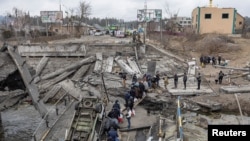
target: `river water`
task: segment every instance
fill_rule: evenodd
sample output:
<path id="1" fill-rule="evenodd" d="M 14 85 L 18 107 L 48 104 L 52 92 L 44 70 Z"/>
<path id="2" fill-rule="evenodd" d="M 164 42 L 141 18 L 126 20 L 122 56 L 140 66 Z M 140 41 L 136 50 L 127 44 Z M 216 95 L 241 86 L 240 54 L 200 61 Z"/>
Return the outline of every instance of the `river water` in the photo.
<path id="1" fill-rule="evenodd" d="M 35 109 L 33 105 L 24 104 L 18 106 L 18 109 L 14 108 L 11 108 L 2 112 L 1 113 L 2 120 L 3 134 L 1 134 L 0 140 L 3 141 L 27 141 L 31 140 L 32 135 L 38 126 L 41 119 L 40 114 Z"/>

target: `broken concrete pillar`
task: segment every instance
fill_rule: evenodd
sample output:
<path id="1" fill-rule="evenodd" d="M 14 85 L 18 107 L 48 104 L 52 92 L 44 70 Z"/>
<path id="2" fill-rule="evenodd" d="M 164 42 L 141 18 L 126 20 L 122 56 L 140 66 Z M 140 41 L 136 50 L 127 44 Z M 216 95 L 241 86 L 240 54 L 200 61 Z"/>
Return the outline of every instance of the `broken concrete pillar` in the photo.
<path id="1" fill-rule="evenodd" d="M 76 63 L 72 64 L 65 68 L 62 68 L 52 73 L 45 75 L 41 77 L 41 80 L 44 80 L 52 78 L 63 73 L 67 71 L 72 71 L 70 70 L 76 69 L 85 64 L 91 63 L 95 61 L 95 57 L 94 56 L 90 56 L 90 57 L 84 59 Z"/>
<path id="2" fill-rule="evenodd" d="M 49 59 L 48 57 L 44 56 L 40 61 L 36 68 L 36 76 L 39 76 L 43 69 L 46 65 Z"/>
<path id="3" fill-rule="evenodd" d="M 131 69 L 131 67 L 126 64 L 125 61 L 124 61 L 118 58 L 121 58 L 119 56 L 115 58 L 115 60 L 120 67 L 126 72 L 129 74 L 135 74 L 136 72 Z"/>

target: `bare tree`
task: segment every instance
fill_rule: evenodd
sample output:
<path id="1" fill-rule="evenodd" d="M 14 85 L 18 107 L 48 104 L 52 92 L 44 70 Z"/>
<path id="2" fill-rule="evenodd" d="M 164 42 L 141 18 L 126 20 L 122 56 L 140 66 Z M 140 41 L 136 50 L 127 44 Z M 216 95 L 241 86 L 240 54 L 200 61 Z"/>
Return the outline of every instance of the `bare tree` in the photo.
<path id="1" fill-rule="evenodd" d="M 179 11 L 179 10 L 176 12 L 171 11 L 169 4 L 166 2 L 165 7 L 165 11 L 169 18 L 167 21 L 166 28 L 165 26 L 166 30 L 171 31 L 171 32 L 175 30 L 175 29 L 178 25 L 177 26 L 176 19 L 178 15 Z"/>
<path id="2" fill-rule="evenodd" d="M 90 3 L 89 3 L 85 1 L 81 1 L 80 0 L 78 9 L 77 13 L 78 12 L 77 14 L 78 24 L 76 28 L 79 34 L 80 30 L 80 29 L 86 18 L 91 15 L 91 7 Z"/>
<path id="3" fill-rule="evenodd" d="M 11 15 L 14 15 L 15 21 L 14 26 L 15 24 L 15 28 L 19 30 L 25 27 L 29 22 L 29 14 L 15 7 L 13 9 L 13 14 Z"/>

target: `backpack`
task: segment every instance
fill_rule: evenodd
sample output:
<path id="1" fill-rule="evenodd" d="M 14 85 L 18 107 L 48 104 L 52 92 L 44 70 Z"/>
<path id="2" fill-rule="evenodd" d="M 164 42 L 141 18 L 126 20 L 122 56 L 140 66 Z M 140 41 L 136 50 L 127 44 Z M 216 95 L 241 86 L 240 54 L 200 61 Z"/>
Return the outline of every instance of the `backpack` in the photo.
<path id="1" fill-rule="evenodd" d="M 132 99 L 129 99 L 128 102 L 128 106 L 131 106 L 132 104 Z"/>
<path id="2" fill-rule="evenodd" d="M 146 78 L 147 81 L 151 81 L 151 75 L 147 75 Z"/>

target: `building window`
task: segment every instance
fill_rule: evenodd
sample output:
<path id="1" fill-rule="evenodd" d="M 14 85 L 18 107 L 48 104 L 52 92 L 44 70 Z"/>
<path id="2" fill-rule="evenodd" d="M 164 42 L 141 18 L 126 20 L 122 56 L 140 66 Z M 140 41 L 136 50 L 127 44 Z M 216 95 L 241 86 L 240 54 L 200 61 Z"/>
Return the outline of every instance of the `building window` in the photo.
<path id="1" fill-rule="evenodd" d="M 229 18 L 229 14 L 227 13 L 223 13 L 222 15 L 222 19 L 228 19 Z"/>
<path id="2" fill-rule="evenodd" d="M 205 14 L 205 19 L 211 19 L 212 15 L 210 14 Z"/>
<path id="3" fill-rule="evenodd" d="M 188 21 L 188 24 L 191 24 L 191 21 Z"/>
<path id="4" fill-rule="evenodd" d="M 182 24 L 182 21 L 180 21 L 180 24 Z"/>
<path id="5" fill-rule="evenodd" d="M 198 15 L 196 15 L 196 22 L 198 22 Z"/>
<path id="6" fill-rule="evenodd" d="M 239 25 L 242 25 L 242 22 L 240 20 Z"/>
<path id="7" fill-rule="evenodd" d="M 58 32 L 58 29 L 55 29 L 55 32 Z"/>

